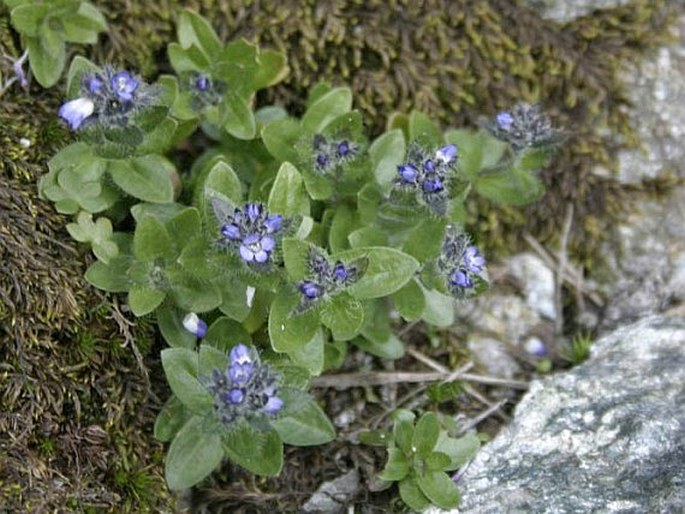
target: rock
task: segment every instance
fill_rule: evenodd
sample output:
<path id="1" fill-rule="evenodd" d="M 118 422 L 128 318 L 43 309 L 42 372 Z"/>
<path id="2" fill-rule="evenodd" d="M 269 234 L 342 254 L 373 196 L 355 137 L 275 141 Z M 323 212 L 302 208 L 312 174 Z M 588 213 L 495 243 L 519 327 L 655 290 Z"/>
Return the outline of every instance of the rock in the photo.
<path id="1" fill-rule="evenodd" d="M 537 11 L 542 18 L 555 21 L 561 23 L 566 23 L 579 17 L 587 15 L 598 9 L 605 9 L 619 7 L 628 3 L 631 0 L 527 0 L 528 4 Z"/>
<path id="2" fill-rule="evenodd" d="M 527 305 L 543 317 L 552 320 L 556 317 L 556 313 L 554 303 L 554 275 L 551 269 L 538 257 L 531 253 L 521 253 L 507 260 L 507 271 L 517 279 L 521 283 L 526 301 Z"/>
<path id="3" fill-rule="evenodd" d="M 501 341 L 494 339 L 477 335 L 473 335 L 468 338 L 467 346 L 475 362 L 481 366 L 485 370 L 488 375 L 509 379 L 520 373 L 521 369 L 517 362 L 507 350 L 505 345 Z"/>
<path id="4" fill-rule="evenodd" d="M 478 454 L 460 482 L 463 497 L 459 513 L 548 513 L 595 512 L 602 513 L 685 512 L 685 338 L 685 316 L 654 316 L 615 331 L 594 344 L 590 359 L 572 370 L 534 382 L 516 409 L 513 422 Z"/>
<path id="5" fill-rule="evenodd" d="M 343 475 L 331 481 L 323 483 L 319 488 L 312 496 L 302 507 L 301 512 L 308 513 L 333 513 L 342 512 L 346 505 L 351 503 L 358 492 L 360 485 L 359 473 L 355 470 L 351 470 Z"/>

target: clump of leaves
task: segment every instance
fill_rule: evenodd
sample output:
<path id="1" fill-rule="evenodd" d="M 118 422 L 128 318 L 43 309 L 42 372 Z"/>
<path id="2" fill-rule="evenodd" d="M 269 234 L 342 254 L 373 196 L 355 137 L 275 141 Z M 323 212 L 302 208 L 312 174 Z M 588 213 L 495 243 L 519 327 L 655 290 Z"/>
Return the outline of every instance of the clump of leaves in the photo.
<path id="1" fill-rule="evenodd" d="M 418 420 L 411 411 L 400 409 L 393 413 L 394 424 L 392 432 L 378 431 L 363 433 L 360 437 L 363 443 L 387 446 L 388 460 L 379 477 L 389 487 L 393 482 L 397 482 L 401 499 L 412 509 L 420 512 L 432 504 L 444 509 L 454 509 L 459 503 L 459 492 L 448 472 L 456 471 L 471 460 L 480 447 L 480 439 L 474 434 L 468 434 L 458 438 L 451 437 L 446 429 L 441 427 L 438 415 L 431 412 L 424 413 Z"/>

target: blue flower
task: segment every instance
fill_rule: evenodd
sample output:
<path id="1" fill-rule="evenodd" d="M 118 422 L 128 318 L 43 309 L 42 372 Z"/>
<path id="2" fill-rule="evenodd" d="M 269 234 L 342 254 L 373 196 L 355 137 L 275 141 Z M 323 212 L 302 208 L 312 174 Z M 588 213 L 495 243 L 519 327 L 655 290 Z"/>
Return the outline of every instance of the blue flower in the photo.
<path id="1" fill-rule="evenodd" d="M 308 300 L 313 300 L 318 298 L 322 295 L 323 291 L 321 286 L 311 281 L 304 281 L 297 285 L 299 290 Z"/>
<path id="2" fill-rule="evenodd" d="M 272 372 L 268 365 L 261 363 L 257 353 L 241 343 L 231 348 L 228 365 L 224 371 L 214 370 L 210 378 L 202 378 L 205 386 L 214 399 L 214 409 L 219 420 L 229 426 L 240 419 L 249 419 L 264 417 L 271 418 L 277 415 L 284 405 L 283 401 L 278 395 L 278 390 L 280 383 L 280 376 Z"/>
<path id="3" fill-rule="evenodd" d="M 276 246 L 273 238 L 265 235 L 263 236 L 257 233 L 253 233 L 244 238 L 239 248 L 240 255 L 243 260 L 248 263 L 252 262 L 265 263 L 269 258 L 271 252 Z"/>
<path id="4" fill-rule="evenodd" d="M 510 112 L 505 111 L 501 111 L 503 112 L 498 113 L 496 117 L 496 122 L 498 127 L 503 130 L 508 131 L 511 127 L 514 121 L 513 117 Z"/>
<path id="5" fill-rule="evenodd" d="M 398 172 L 400 176 L 402 181 L 406 183 L 416 183 L 419 172 L 413 165 L 409 164 L 404 164 L 399 166 L 398 167 Z"/>
<path id="6" fill-rule="evenodd" d="M 458 149 L 456 145 L 451 144 L 438 149 L 435 154 L 435 159 L 445 164 L 449 164 L 451 162 L 455 159 L 457 155 Z"/>
<path id="7" fill-rule="evenodd" d="M 96 76 L 91 76 L 86 79 L 86 86 L 89 92 L 94 95 L 100 93 L 103 85 L 102 80 Z"/>
<path id="8" fill-rule="evenodd" d="M 195 87 L 200 91 L 204 92 L 209 90 L 211 86 L 211 82 L 208 76 L 204 74 L 199 74 L 195 80 Z"/>
<path id="9" fill-rule="evenodd" d="M 348 139 L 327 139 L 327 137 L 321 134 L 315 134 L 311 141 L 311 146 L 313 150 L 313 157 L 314 169 L 320 174 L 326 174 L 332 170 L 336 170 L 350 161 L 356 158 L 360 151 L 360 146 L 356 143 Z"/>
<path id="10" fill-rule="evenodd" d="M 415 192 L 418 202 L 424 205 L 435 214 L 442 216 L 446 214 L 448 198 L 447 190 L 449 182 L 457 163 L 457 146 L 452 144 L 446 145 L 430 151 L 416 142 L 412 142 L 409 147 L 406 161 L 397 167 L 399 178 L 395 183 L 397 187 L 405 191 L 411 191 Z"/>
<path id="11" fill-rule="evenodd" d="M 199 318 L 197 314 L 192 312 L 185 316 L 182 322 L 185 329 L 194 335 L 199 338 L 204 338 L 207 332 L 207 324 L 203 320 Z"/>
<path id="12" fill-rule="evenodd" d="M 449 226 L 443 244 L 442 253 L 437 262 L 438 269 L 446 279 L 448 290 L 458 298 L 465 298 L 476 293 L 476 285 L 485 282 L 484 276 L 486 261 L 477 247 L 471 244 L 470 237 L 459 231 L 455 227 Z"/>
<path id="13" fill-rule="evenodd" d="M 277 239 L 281 237 L 281 233 L 288 223 L 282 216 L 277 214 L 271 215 L 267 212 L 263 205 L 259 203 L 246 203 L 243 208 L 231 208 L 227 203 L 215 197 L 212 201 L 215 213 L 220 223 L 221 244 L 232 249 L 240 256 L 241 260 L 249 265 L 263 265 L 268 263 L 277 245 Z"/>
<path id="14" fill-rule="evenodd" d="M 551 121 L 548 116 L 541 112 L 538 105 L 531 105 L 524 103 L 517 103 L 511 110 L 499 112 L 495 117 L 494 122 L 486 120 L 479 123 L 495 137 L 510 144 L 514 151 L 519 151 L 527 147 L 535 148 L 557 143 L 563 139 L 563 133 L 553 127 Z"/>
<path id="15" fill-rule="evenodd" d="M 135 92 L 139 85 L 139 81 L 127 71 L 121 71 L 112 76 L 110 83 L 112 89 L 118 98 L 125 101 L 131 101 Z"/>
<path id="16" fill-rule="evenodd" d="M 94 102 L 88 98 L 78 98 L 67 102 L 61 106 L 58 113 L 60 117 L 64 119 L 70 126 L 74 130 L 78 129 L 86 119 L 94 113 L 95 106 Z"/>

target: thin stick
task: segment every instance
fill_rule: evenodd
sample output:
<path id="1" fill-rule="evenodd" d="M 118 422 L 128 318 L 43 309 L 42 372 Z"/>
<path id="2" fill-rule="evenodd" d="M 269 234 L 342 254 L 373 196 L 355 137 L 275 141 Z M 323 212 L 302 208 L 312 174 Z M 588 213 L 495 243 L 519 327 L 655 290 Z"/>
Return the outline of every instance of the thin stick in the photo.
<path id="1" fill-rule="evenodd" d="M 555 332 L 557 336 L 562 336 L 564 323 L 563 310 L 562 287 L 564 280 L 564 273 L 566 269 L 568 260 L 567 251 L 568 241 L 573 219 L 573 203 L 568 203 L 563 227 L 558 255 L 558 262 L 557 271 L 555 275 L 554 286 L 555 320 L 554 318 Z"/>
<path id="2" fill-rule="evenodd" d="M 312 383 L 313 387 L 322 388 L 348 389 L 353 387 L 381 385 L 400 383 L 412 383 L 442 381 L 448 378 L 455 380 L 462 380 L 490 385 L 506 386 L 514 389 L 527 390 L 529 386 L 527 382 L 466 373 L 462 373 L 456 376 L 435 372 L 362 372 L 331 375 L 325 375 L 315 378 Z"/>
<path id="3" fill-rule="evenodd" d="M 459 429 L 459 436 L 465 433 L 479 424 L 479 423 L 496 413 L 500 413 L 500 409 L 509 401 L 506 398 L 493 405 L 479 415 L 475 418 L 471 420 Z"/>

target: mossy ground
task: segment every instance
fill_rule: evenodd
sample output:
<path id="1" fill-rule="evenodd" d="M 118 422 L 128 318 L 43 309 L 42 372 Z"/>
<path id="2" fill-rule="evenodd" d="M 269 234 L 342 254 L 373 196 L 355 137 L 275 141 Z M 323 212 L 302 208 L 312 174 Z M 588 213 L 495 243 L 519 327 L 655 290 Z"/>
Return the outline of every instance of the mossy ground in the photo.
<path id="1" fill-rule="evenodd" d="M 365 113 L 372 135 L 381 131 L 390 112 L 418 108 L 438 118 L 444 127 L 468 125 L 519 100 L 541 101 L 570 136 L 543 177 L 549 189 L 544 199 L 528 209 L 495 209 L 483 202 L 472 205 L 470 228 L 491 254 L 510 253 L 519 247 L 522 229 L 553 245 L 569 202 L 576 208 L 570 255 L 592 267 L 603 234 L 632 192 L 622 190 L 614 180 L 592 175 L 593 166 L 615 167 L 616 140 L 627 146 L 638 144 L 625 108 L 630 103 L 619 78 L 621 67 L 668 41 L 668 24 L 675 8 L 662 0 L 640 0 L 560 26 L 543 20 L 517 0 L 429 0 L 425 2 L 366 0 L 260 2 L 237 0 L 142 1 L 102 0 L 93 2 L 108 14 L 112 33 L 97 48 L 79 49 L 100 62 L 111 60 L 138 69 L 150 77 L 168 70 L 164 47 L 173 37 L 174 18 L 181 6 L 190 6 L 207 15 L 224 40 L 241 36 L 284 51 L 289 57 L 290 74 L 284 83 L 258 98 L 260 103 L 277 102 L 296 112 L 301 111 L 307 88 L 321 79 L 354 88 L 356 105 Z M 153 332 L 145 321 L 130 326 L 115 299 L 93 291 L 82 278 L 89 257 L 71 241 L 64 227 L 68 220 L 37 197 L 36 184 L 50 156 L 71 137 L 55 118 L 61 90 L 42 91 L 34 84 L 29 93 L 13 87 L 0 101 L 0 333 L 0 511 L 17 512 L 77 511 L 158 512 L 173 510 L 162 476 L 163 447 L 151 438 L 151 424 L 163 392 Z M 294 455 L 284 482 L 247 483 L 233 496 L 211 486 L 198 493 L 197 502 L 227 506 L 247 499 L 248 492 L 280 494 L 295 483 L 302 492 L 335 474 L 331 464 L 340 448 L 331 446 Z M 8 28 L 7 11 L 0 8 L 0 48 L 5 54 L 20 55 L 16 35 Z M 302 497 L 271 497 L 270 509 L 297 505 Z M 263 509 L 267 503 L 256 501 L 255 508 Z"/>

